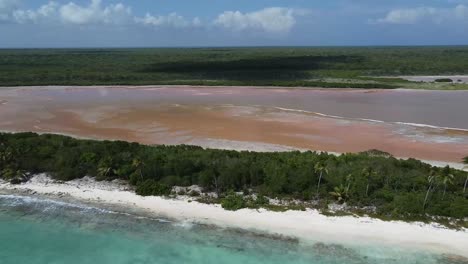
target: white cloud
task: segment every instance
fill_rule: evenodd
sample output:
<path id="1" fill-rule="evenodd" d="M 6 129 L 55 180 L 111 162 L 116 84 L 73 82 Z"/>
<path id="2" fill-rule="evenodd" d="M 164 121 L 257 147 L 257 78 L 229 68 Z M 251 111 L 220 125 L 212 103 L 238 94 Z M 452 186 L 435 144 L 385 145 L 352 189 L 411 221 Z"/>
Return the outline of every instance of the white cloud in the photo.
<path id="1" fill-rule="evenodd" d="M 12 13 L 19 5 L 19 0 L 0 0 L 0 22 L 5 21 L 7 21 L 11 19 Z"/>
<path id="2" fill-rule="evenodd" d="M 305 9 L 297 9 L 277 7 L 266 8 L 255 12 L 245 13 L 237 11 L 227 11 L 220 14 L 210 23 L 204 24 L 200 18 L 187 18 L 174 12 L 167 15 L 155 15 L 148 13 L 144 16 L 140 17 L 133 15 L 131 8 L 121 3 L 105 5 L 103 0 L 90 0 L 84 4 L 80 4 L 76 1 L 72 1 L 65 4 L 59 4 L 52 0 L 36 9 L 19 9 L 19 2 L 22 0 L 0 0 L 0 22 L 5 21 L 22 24 L 57 23 L 72 25 L 141 25 L 156 27 L 185 28 L 208 27 L 214 25 L 220 28 L 235 31 L 242 31 L 246 30 L 259 31 L 270 33 L 286 33 L 290 31 L 296 23 L 296 17 L 306 15 L 310 12 Z"/>
<path id="3" fill-rule="evenodd" d="M 0 0 L 0 11 L 6 11 L 11 10 L 17 7 L 18 6 L 20 1 L 18 0 Z"/>
<path id="4" fill-rule="evenodd" d="M 413 24 L 425 18 L 433 16 L 437 14 L 437 10 L 435 8 L 421 7 L 422 8 L 407 9 L 403 9 L 393 10 L 388 13 L 385 18 L 380 19 L 376 20 L 380 23 L 401 24 Z"/>
<path id="5" fill-rule="evenodd" d="M 58 4 L 54 2 L 49 2 L 38 9 L 36 10 L 15 10 L 12 15 L 14 19 L 17 23 L 23 23 L 21 24 L 30 23 L 38 23 L 49 19 L 53 19 L 56 17 Z"/>
<path id="6" fill-rule="evenodd" d="M 248 13 L 242 13 L 238 11 L 227 11 L 219 15 L 214 22 L 217 25 L 224 28 L 236 31 L 251 30 L 258 30 L 270 33 L 286 33 L 290 31 L 296 23 L 295 13 L 294 9 L 275 7 L 271 7 L 259 11 Z"/>
<path id="7" fill-rule="evenodd" d="M 99 18 L 98 12 L 100 8 L 100 0 L 92 0 L 91 4 L 87 7 L 83 7 L 78 5 L 73 2 L 68 3 L 60 8 L 60 16 L 63 21 L 68 23 L 75 24 L 84 24 L 97 22 Z"/>
<path id="8" fill-rule="evenodd" d="M 117 3 L 119 4 L 111 5 L 107 6 L 103 11 L 102 15 L 104 19 L 103 20 L 104 23 L 115 24 L 124 24 L 129 23 L 133 20 L 131 8 L 126 6 L 121 3 Z"/>
<path id="9" fill-rule="evenodd" d="M 176 13 L 172 13 L 166 16 L 154 16 L 148 13 L 144 17 L 140 18 L 135 18 L 135 22 L 140 24 L 153 26 L 158 27 L 164 26 L 165 27 L 169 27 L 182 28 L 192 26 L 201 26 L 201 22 L 199 18 L 194 18 L 193 21 L 189 21 L 182 16 L 181 16 Z"/>
<path id="10" fill-rule="evenodd" d="M 468 19 L 468 8 L 464 5 L 459 5 L 454 8 L 442 8 L 424 7 L 404 9 L 399 9 L 393 10 L 387 13 L 387 15 L 383 18 L 375 20 L 374 22 L 388 24 L 415 24 L 423 21 L 427 21 L 435 23 L 442 23 L 447 21 L 451 21 L 455 19 Z"/>
<path id="11" fill-rule="evenodd" d="M 203 24 L 200 18 L 199 17 L 195 17 L 192 21 L 192 25 L 195 27 L 201 27 Z"/>
<path id="12" fill-rule="evenodd" d="M 111 4 L 106 6 L 102 4 L 103 0 L 91 0 L 88 5 L 79 5 L 74 2 L 70 2 L 64 5 L 60 5 L 52 1 L 42 6 L 36 10 L 28 10 L 18 9 L 18 4 L 19 0 L 0 0 L 0 20 L 14 22 L 22 24 L 31 23 L 40 23 L 48 21 L 54 21 L 74 25 L 100 24 L 121 25 L 141 24 L 145 25 L 149 25 L 157 27 L 161 26 L 181 28 L 190 26 L 194 27 L 198 27 L 202 25 L 200 18 L 195 18 L 191 21 L 175 13 L 164 16 L 155 16 L 148 14 L 143 17 L 135 17 L 132 13 L 131 8 L 121 3 Z"/>
<path id="13" fill-rule="evenodd" d="M 101 0 L 92 0 L 88 6 L 81 6 L 71 2 L 65 5 L 61 6 L 59 11 L 61 20 L 65 22 L 65 23 L 82 25 L 87 24 L 123 24 L 127 23 L 132 20 L 132 15 L 131 8 L 124 5 L 120 3 L 111 5 L 104 7 L 101 6 Z"/>
<path id="14" fill-rule="evenodd" d="M 455 9 L 455 14 L 457 18 L 462 19 L 467 19 L 468 17 L 468 7 L 464 5 L 458 5 Z"/>

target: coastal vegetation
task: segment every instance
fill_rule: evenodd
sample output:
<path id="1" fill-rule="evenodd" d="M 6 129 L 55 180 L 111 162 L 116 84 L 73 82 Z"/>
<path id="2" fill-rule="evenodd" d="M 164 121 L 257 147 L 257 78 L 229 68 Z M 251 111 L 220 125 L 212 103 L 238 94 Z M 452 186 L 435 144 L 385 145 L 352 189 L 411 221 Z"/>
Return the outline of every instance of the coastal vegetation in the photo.
<path id="1" fill-rule="evenodd" d="M 33 133 L 19 133 L 15 134 L 1 133 L 0 138 L 0 175 L 3 179 L 16 183 L 27 181 L 33 174 L 46 173 L 57 180 L 66 181 L 89 176 L 105 182 L 117 179 L 125 180 L 135 186 L 137 195 L 168 195 L 173 187 L 198 185 L 206 192 L 217 194 L 211 197 L 200 197 L 208 202 L 220 203 L 225 208 L 231 210 L 262 207 L 276 209 L 267 198 L 297 201 L 295 209 L 304 209 L 305 205 L 326 210 L 330 204 L 344 204 L 370 214 L 392 219 L 421 220 L 434 218 L 455 219 L 465 226 L 468 213 L 467 172 L 447 167 L 437 168 L 414 159 L 399 160 L 384 152 L 374 150 L 357 154 L 330 155 L 325 153 L 303 152 L 261 153 L 205 149 L 194 146 L 151 146 L 119 141 L 103 141 L 81 140 L 59 135 L 40 135 Z"/>
<path id="2" fill-rule="evenodd" d="M 449 47 L 329 47 L 235 48 L 183 48 L 131 49 L 28 49 L 17 50 L 9 49 L 0 50 L 0 86 L 43 85 L 184 85 L 237 85 L 327 87 L 348 88 L 401 88 L 446 89 L 468 89 L 468 85 L 460 83 L 428 83 L 412 82 L 397 78 L 386 78 L 390 76 L 396 77 L 403 75 L 441 75 L 468 74 L 466 64 L 468 60 L 468 47 L 459 46 Z"/>
<path id="3" fill-rule="evenodd" d="M 444 83 L 444 82 L 449 83 L 453 82 L 453 80 L 449 78 L 438 78 L 440 79 L 436 79 L 435 82 Z"/>

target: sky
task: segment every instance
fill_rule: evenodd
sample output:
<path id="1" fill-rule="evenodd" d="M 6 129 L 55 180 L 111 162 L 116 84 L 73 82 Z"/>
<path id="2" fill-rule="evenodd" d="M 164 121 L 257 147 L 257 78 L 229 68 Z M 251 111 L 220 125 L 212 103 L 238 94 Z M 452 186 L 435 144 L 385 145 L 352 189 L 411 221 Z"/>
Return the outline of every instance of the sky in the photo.
<path id="1" fill-rule="evenodd" d="M 468 45 L 468 0 L 267 0 L 9 0 L 0 0 L 0 48 L 94 47 L 171 47 L 234 46 L 358 46 L 381 45 Z"/>

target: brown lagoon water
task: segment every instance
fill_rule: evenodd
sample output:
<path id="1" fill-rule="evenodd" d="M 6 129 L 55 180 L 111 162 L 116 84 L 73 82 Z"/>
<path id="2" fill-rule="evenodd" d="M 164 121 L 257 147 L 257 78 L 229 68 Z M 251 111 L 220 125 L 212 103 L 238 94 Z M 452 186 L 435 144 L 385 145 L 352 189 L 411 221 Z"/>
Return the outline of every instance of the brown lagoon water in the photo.
<path id="1" fill-rule="evenodd" d="M 412 157 L 424 159 L 459 162 L 468 152 L 468 91 L 368 90 L 231 87 L 147 86 L 143 87 L 22 87 L 0 89 L 0 129 L 10 131 L 29 131 L 62 133 L 91 138 L 129 140 L 149 144 L 195 144 L 212 147 L 240 148 L 276 150 L 286 146 L 294 148 L 340 152 L 354 152 L 377 148 L 401 157 Z"/>

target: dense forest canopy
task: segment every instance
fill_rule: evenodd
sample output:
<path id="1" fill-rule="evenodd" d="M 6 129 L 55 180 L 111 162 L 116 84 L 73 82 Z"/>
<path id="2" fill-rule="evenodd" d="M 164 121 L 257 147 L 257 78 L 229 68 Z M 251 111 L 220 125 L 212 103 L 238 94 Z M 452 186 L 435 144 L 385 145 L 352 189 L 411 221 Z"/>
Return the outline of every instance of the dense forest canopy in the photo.
<path id="1" fill-rule="evenodd" d="M 33 85 L 144 85 L 169 84 L 288 86 L 363 88 L 417 88 L 422 85 L 400 79 L 380 78 L 374 77 L 408 75 L 442 75 L 467 74 L 468 47 L 460 46 L 449 47 L 327 47 L 237 48 L 191 48 L 127 49 L 58 49 L 0 50 L 0 86 Z M 467 89 L 468 85 L 451 83 L 435 86 L 439 89 Z M 432 86 L 423 86 L 427 89 Z"/>
<path id="2" fill-rule="evenodd" d="M 39 173 L 49 173 L 54 179 L 67 181 L 86 176 L 92 176 L 99 180 L 124 179 L 136 186 L 137 193 L 144 195 L 154 195 L 167 194 L 172 186 L 198 185 L 209 191 L 217 192 L 222 198 L 228 196 L 231 200 L 224 200 L 224 205 L 232 208 L 245 206 L 243 199 L 232 195 L 234 191 L 260 194 L 257 203 L 264 203 L 262 196 L 298 199 L 304 201 L 316 201 L 317 206 L 325 206 L 330 203 L 346 203 L 358 207 L 375 207 L 377 215 L 409 219 L 421 219 L 427 215 L 451 217 L 463 220 L 468 216 L 468 194 L 466 187 L 468 176 L 466 172 L 447 167 L 437 168 L 414 159 L 400 160 L 377 150 L 356 154 L 344 154 L 339 156 L 313 152 L 297 152 L 263 153 L 205 149 L 194 146 L 149 146 L 119 141 L 102 141 L 80 140 L 58 135 L 39 135 L 32 133 L 21 133 L 15 134 L 1 133 L 0 138 L 0 174 L 6 180 L 17 182 L 27 180 L 28 176 Z"/>

